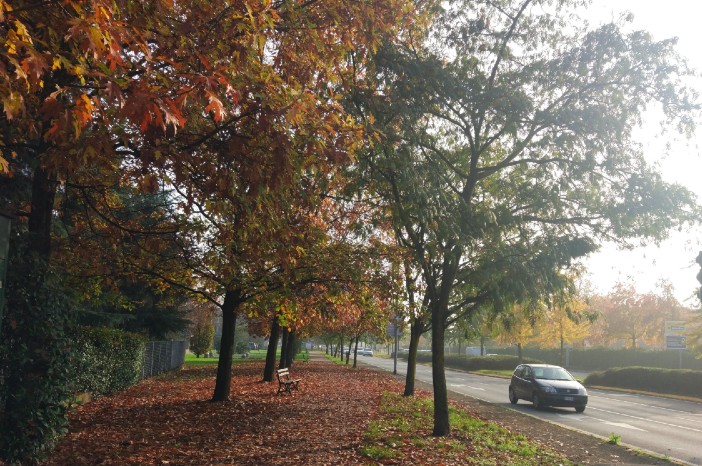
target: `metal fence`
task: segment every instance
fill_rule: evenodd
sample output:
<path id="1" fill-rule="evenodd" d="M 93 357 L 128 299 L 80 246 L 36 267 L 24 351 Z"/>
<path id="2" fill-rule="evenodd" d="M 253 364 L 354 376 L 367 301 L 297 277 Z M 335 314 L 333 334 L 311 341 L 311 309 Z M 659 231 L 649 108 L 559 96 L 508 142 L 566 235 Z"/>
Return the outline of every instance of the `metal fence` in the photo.
<path id="1" fill-rule="evenodd" d="M 187 341 L 151 341 L 147 343 L 144 355 L 144 361 L 142 371 L 142 379 L 180 368 L 184 362 L 187 345 Z"/>

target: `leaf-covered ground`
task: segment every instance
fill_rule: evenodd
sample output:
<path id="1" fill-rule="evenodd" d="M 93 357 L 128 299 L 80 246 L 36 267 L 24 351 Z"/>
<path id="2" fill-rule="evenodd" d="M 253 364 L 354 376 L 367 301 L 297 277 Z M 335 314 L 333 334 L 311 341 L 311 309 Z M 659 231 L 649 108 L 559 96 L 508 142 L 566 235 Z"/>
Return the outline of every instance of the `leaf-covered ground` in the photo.
<path id="1" fill-rule="evenodd" d="M 362 454 L 369 451 L 369 425 L 393 416 L 392 410 L 379 410 L 383 393 L 402 393 L 402 384 L 391 375 L 368 369 L 351 369 L 325 361 L 295 363 L 291 371 L 296 378 L 301 378 L 300 391 L 291 396 L 276 396 L 277 383 L 262 383 L 262 362 L 234 365 L 232 402 L 209 402 L 214 386 L 215 367 L 190 367 L 179 372 L 148 380 L 120 393 L 90 402 L 78 408 L 70 420 L 70 431 L 45 464 L 56 465 L 138 464 L 211 465 L 265 465 L 302 464 L 306 465 L 371 464 L 380 462 Z M 477 455 L 470 438 L 465 438 L 466 449 L 461 453 L 444 447 L 430 436 L 432 425 L 427 425 L 416 434 L 421 440 L 397 449 L 399 455 L 380 461 L 384 464 L 510 464 L 509 456 L 497 446 L 494 452 L 484 449 Z M 559 464 L 551 458 L 546 464 Z"/>

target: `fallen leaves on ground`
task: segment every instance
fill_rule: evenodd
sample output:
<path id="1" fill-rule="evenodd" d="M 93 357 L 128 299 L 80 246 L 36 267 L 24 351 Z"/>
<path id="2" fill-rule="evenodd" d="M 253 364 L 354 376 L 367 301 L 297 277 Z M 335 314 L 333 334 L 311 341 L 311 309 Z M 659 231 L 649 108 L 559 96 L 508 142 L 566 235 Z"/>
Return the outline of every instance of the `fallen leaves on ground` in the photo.
<path id="1" fill-rule="evenodd" d="M 211 402 L 216 366 L 193 366 L 174 373 L 143 381 L 128 390 L 81 405 L 71 416 L 69 432 L 44 465 L 278 465 L 287 464 L 322 465 L 363 464 L 503 464 L 512 462 L 498 446 L 490 451 L 476 452 L 478 436 L 461 437 L 458 431 L 448 438 L 432 438 L 431 416 L 412 427 L 412 441 L 388 421 L 403 416 L 410 422 L 410 415 L 380 409 L 383 393 L 403 393 L 401 380 L 386 373 L 367 369 L 353 369 L 326 361 L 296 362 L 291 369 L 292 377 L 301 379 L 299 390 L 292 395 L 276 395 L 278 383 L 262 383 L 263 363 L 253 362 L 234 365 L 230 402 Z M 660 460 L 642 456 L 621 447 L 615 447 L 597 439 L 492 405 L 461 396 L 461 401 L 452 405 L 471 414 L 473 418 L 495 422 L 513 432 L 526 434 L 540 453 L 546 449 L 559 451 L 580 464 L 607 463 L 661 464 Z M 374 447 L 384 448 L 391 437 L 397 438 L 390 457 L 381 458 L 372 454 Z M 388 431 L 373 440 L 367 433 L 373 421 Z M 553 458 L 540 460 L 537 454 L 536 463 L 553 464 Z M 418 398 L 431 397 L 427 392 L 417 390 Z M 415 408 L 415 416 L 429 408 Z"/>
<path id="2" fill-rule="evenodd" d="M 386 375 L 370 370 L 353 370 L 327 362 L 294 363 L 291 373 L 301 379 L 300 390 L 292 395 L 276 396 L 277 383 L 262 383 L 263 364 L 257 363 L 236 365 L 233 370 L 231 402 L 209 402 L 214 386 L 216 367 L 192 367 L 169 375 L 143 381 L 129 390 L 82 405 L 70 418 L 70 430 L 46 463 L 52 465 L 115 464 L 252 464 L 349 464 L 370 462 L 358 452 L 366 426 L 377 414 L 381 392 L 386 391 L 400 392 L 403 386 Z"/>

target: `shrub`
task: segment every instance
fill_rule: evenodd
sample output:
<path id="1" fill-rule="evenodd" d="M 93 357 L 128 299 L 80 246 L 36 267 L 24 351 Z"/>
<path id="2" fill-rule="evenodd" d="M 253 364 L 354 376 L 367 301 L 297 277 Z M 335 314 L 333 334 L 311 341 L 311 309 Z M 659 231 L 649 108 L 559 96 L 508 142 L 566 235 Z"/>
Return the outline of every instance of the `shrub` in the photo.
<path id="1" fill-rule="evenodd" d="M 627 367 L 623 368 L 615 368 L 600 372 L 595 372 L 588 375 L 585 380 L 585 384 L 591 386 L 602 386 L 623 388 L 685 396 L 702 397 L 702 371 L 637 367 Z"/>
<path id="2" fill-rule="evenodd" d="M 585 349 L 575 348 L 569 350 L 569 367 L 590 371 L 606 370 L 610 368 L 638 366 L 645 367 L 655 367 L 669 369 L 683 369 L 702 370 L 702 359 L 695 359 L 694 355 L 688 351 L 683 352 L 625 348 L 621 349 L 603 348 L 598 347 Z M 560 365 L 560 349 L 546 349 L 527 347 L 522 350 L 526 357 L 538 359 L 551 364 Z"/>
<path id="3" fill-rule="evenodd" d="M 106 395 L 123 389 L 135 384 L 140 379 L 146 342 L 146 338 L 139 334 L 121 331 L 116 329 L 84 327 L 77 338 L 76 377 L 74 388 L 76 392 L 89 392 L 95 395 Z"/>
<path id="4" fill-rule="evenodd" d="M 450 368 L 468 371 L 485 370 L 513 370 L 520 362 L 517 356 L 504 355 L 486 356 L 447 355 L 444 359 L 445 367 Z M 431 363 L 431 353 L 426 352 L 417 354 L 417 363 Z M 538 360 L 524 358 L 522 362 L 527 363 L 540 363 Z"/>
<path id="5" fill-rule="evenodd" d="M 0 372 L 5 380 L 0 380 L 0 459 L 4 459 L 9 464 L 33 464 L 46 455 L 67 428 L 66 414 L 71 396 L 70 382 L 74 376 L 71 370 L 72 339 L 74 316 L 70 299 L 60 282 L 60 277 L 44 269 L 39 261 L 28 255 L 18 255 L 19 259 L 12 263 L 12 272 L 8 277 L 7 311 L 2 322 L 2 337 L 0 341 Z"/>
<path id="6" fill-rule="evenodd" d="M 192 330 L 193 334 L 190 339 L 190 350 L 198 357 L 209 352 L 213 345 L 215 333 L 215 327 L 213 322 L 209 322 L 202 320 L 197 321 Z"/>

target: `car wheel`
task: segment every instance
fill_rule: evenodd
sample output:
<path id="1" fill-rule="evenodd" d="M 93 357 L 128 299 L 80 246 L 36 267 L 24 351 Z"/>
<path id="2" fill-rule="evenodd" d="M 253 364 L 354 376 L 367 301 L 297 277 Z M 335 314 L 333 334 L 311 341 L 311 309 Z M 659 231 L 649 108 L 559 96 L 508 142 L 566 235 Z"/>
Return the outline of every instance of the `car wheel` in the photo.
<path id="1" fill-rule="evenodd" d="M 532 397 L 532 401 L 534 408 L 539 409 L 541 409 L 543 406 L 539 397 L 537 393 L 534 393 Z"/>
<path id="2" fill-rule="evenodd" d="M 516 395 L 512 387 L 510 387 L 509 390 L 509 399 L 512 405 L 513 404 L 517 404 L 517 403 L 519 399 Z"/>
<path id="3" fill-rule="evenodd" d="M 575 409 L 576 412 L 580 413 L 584 412 L 585 408 L 585 406 L 576 406 Z"/>

